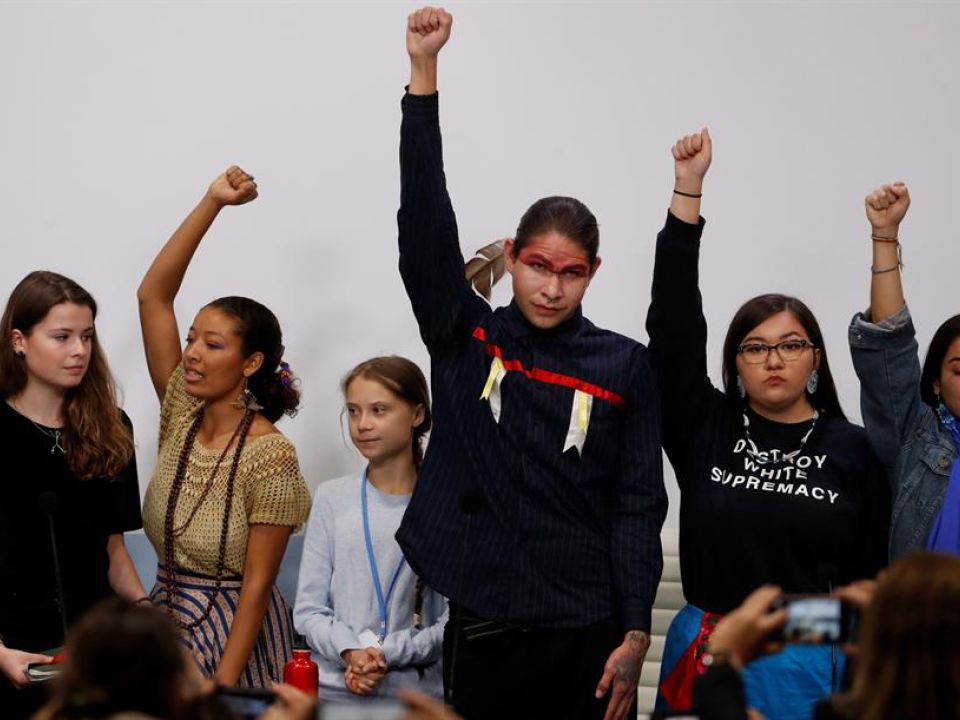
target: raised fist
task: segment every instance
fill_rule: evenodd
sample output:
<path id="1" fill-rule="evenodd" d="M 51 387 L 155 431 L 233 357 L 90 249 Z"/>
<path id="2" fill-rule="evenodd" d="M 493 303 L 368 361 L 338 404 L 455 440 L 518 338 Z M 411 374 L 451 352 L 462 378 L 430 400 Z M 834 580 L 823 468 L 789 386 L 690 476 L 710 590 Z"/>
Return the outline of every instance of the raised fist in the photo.
<path id="1" fill-rule="evenodd" d="M 408 15 L 408 24 L 406 36 L 407 51 L 411 59 L 420 59 L 435 58 L 449 38 L 453 20 L 452 15 L 441 8 L 427 6 Z"/>
<path id="2" fill-rule="evenodd" d="M 679 139 L 671 149 L 675 162 L 675 178 L 677 182 L 677 189 L 686 191 L 699 192 L 704 177 L 712 161 L 712 144 L 708 129 L 704 128 L 701 132 L 688 135 Z"/>
<path id="3" fill-rule="evenodd" d="M 892 184 L 887 184 L 867 195 L 865 199 L 866 215 L 874 231 L 885 230 L 898 227 L 905 215 L 910 205 L 909 193 L 906 185 L 900 181 Z"/>
<path id="4" fill-rule="evenodd" d="M 247 203 L 255 199 L 258 195 L 257 187 L 253 177 L 237 166 L 232 166 L 211 183 L 208 190 L 208 196 L 213 200 L 221 205 L 239 205 Z"/>

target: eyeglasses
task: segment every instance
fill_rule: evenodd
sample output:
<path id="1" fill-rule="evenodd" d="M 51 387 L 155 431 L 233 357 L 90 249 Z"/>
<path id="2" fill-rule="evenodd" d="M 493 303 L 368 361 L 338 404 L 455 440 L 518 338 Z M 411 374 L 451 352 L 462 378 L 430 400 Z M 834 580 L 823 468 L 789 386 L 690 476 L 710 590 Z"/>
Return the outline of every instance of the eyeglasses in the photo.
<path id="1" fill-rule="evenodd" d="M 764 343 L 746 343 L 739 346 L 737 350 L 747 364 L 761 364 L 767 361 L 770 352 L 775 351 L 784 362 L 792 362 L 797 360 L 806 349 L 812 349 L 817 346 L 810 341 L 803 339 L 790 339 L 771 345 Z"/>

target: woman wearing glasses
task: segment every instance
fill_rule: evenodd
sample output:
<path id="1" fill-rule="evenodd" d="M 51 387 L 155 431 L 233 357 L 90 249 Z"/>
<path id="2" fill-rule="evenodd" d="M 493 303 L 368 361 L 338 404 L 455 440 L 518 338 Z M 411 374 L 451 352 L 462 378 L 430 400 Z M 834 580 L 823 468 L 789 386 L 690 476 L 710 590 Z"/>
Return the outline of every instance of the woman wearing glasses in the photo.
<path id="1" fill-rule="evenodd" d="M 824 593 L 858 578 L 871 577 L 885 564 L 890 495 L 880 466 L 862 429 L 847 421 L 839 404 L 819 326 L 809 309 L 798 299 L 773 293 L 748 300 L 734 315 L 723 345 L 723 390 L 714 387 L 707 376 L 706 329 L 698 286 L 698 253 L 704 222 L 699 214 L 702 183 L 711 159 L 710 135 L 706 130 L 680 139 L 673 148 L 676 184 L 666 224 L 658 236 L 651 304 L 646 324 L 661 383 L 664 445 L 681 489 L 680 552 L 684 594 L 688 603 L 670 626 L 662 666 L 658 704 L 664 708 L 688 708 L 694 679 L 704 670 L 702 650 L 718 617 L 738 606 L 751 591 L 763 584 L 777 585 L 786 593 Z M 793 646 L 787 652 L 752 663 L 743 675 L 749 703 L 770 718 L 809 718 L 815 701 L 832 691 L 842 672 L 842 660 L 831 646 Z"/>

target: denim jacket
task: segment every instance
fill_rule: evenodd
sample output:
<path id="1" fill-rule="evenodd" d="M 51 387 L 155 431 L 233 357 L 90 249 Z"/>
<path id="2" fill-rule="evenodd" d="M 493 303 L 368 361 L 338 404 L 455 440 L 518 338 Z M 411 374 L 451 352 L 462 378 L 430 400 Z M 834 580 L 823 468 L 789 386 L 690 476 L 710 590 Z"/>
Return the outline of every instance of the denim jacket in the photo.
<path id="1" fill-rule="evenodd" d="M 915 331 L 908 308 L 904 306 L 898 313 L 875 324 L 858 312 L 851 321 L 848 334 L 854 367 L 861 384 L 861 411 L 870 442 L 888 471 L 892 487 L 893 503 L 890 544 L 890 561 L 909 552 L 924 549 L 929 533 L 942 505 L 957 451 L 949 433 L 943 429 L 934 411 L 920 397 L 920 366 Z"/>

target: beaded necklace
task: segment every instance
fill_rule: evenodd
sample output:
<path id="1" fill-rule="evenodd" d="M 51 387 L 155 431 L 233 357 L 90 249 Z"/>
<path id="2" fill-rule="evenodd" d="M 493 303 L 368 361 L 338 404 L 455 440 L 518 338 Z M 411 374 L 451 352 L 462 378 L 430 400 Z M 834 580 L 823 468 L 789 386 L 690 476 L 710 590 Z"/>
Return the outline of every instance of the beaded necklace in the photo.
<path id="1" fill-rule="evenodd" d="M 178 528 L 174 527 L 176 509 L 189 461 L 189 457 L 205 412 L 202 407 L 190 427 L 185 438 L 168 498 L 164 526 L 164 563 L 166 571 L 163 584 L 167 602 L 167 611 L 172 620 L 185 631 L 196 627 L 208 617 L 216 601 L 224 575 L 227 533 L 234 492 L 235 479 L 242 451 L 255 414 L 255 410 L 247 409 L 218 460 L 203 492 L 185 522 Z M 176 597 L 179 593 L 176 583 L 174 540 L 183 533 L 208 495 L 215 482 L 217 472 L 230 447 L 237 438 L 237 446 L 234 452 L 228 476 L 219 543 L 215 587 L 208 597 L 206 606 L 202 614 L 188 623 L 181 621 L 174 612 Z"/>
<path id="2" fill-rule="evenodd" d="M 816 426 L 819 416 L 819 412 L 814 410 L 813 420 L 810 427 L 801 439 L 800 444 L 796 449 L 788 453 L 784 453 L 777 448 L 771 451 L 760 451 L 751 436 L 749 428 L 750 423 L 746 410 L 742 414 L 746 443 L 746 453 L 759 465 L 778 464 L 784 462 L 791 462 L 800 454 Z"/>

